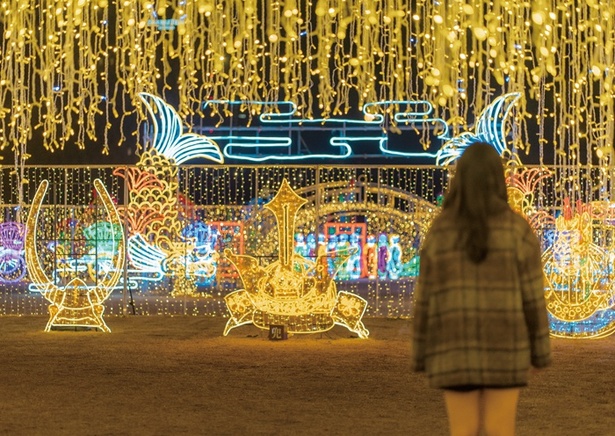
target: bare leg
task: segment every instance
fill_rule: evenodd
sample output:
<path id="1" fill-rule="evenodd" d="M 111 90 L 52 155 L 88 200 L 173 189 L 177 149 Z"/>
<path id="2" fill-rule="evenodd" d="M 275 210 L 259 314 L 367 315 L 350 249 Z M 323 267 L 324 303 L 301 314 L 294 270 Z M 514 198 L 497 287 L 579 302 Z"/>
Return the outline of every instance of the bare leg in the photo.
<path id="1" fill-rule="evenodd" d="M 483 410 L 484 428 L 486 436 L 514 436 L 515 432 L 516 414 L 520 388 L 512 388 L 508 389 L 486 389 L 482 391 Z"/>
<path id="2" fill-rule="evenodd" d="M 449 390 L 444 390 L 444 396 L 449 422 L 450 436 L 477 436 L 479 433 L 480 417 L 480 391 L 478 390 L 467 392 L 460 392 Z"/>

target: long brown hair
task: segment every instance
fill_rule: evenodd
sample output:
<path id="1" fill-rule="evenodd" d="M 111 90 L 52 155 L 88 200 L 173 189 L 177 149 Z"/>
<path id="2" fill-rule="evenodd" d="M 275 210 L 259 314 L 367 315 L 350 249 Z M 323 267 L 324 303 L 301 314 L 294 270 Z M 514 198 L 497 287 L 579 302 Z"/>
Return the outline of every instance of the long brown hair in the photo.
<path id="1" fill-rule="evenodd" d="M 502 161 L 494 147 L 487 143 L 477 142 L 467 148 L 457 162 L 455 175 L 451 183 L 450 190 L 446 196 L 443 205 L 443 211 L 451 215 L 459 230 L 459 243 L 474 263 L 480 263 L 485 259 L 488 253 L 489 229 L 487 223 L 489 217 L 501 213 L 508 208 L 507 199 L 507 194 Z"/>

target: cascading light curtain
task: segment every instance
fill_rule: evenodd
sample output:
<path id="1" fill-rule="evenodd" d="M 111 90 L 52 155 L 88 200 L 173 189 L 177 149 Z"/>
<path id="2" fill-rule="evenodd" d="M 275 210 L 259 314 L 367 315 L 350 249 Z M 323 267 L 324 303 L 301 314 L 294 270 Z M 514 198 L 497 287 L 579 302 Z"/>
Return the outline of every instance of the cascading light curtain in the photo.
<path id="1" fill-rule="evenodd" d="M 536 94 L 545 101 L 541 103 L 543 109 L 538 118 L 539 125 L 551 118 L 553 131 L 551 135 L 541 131 L 541 141 L 555 149 L 555 163 L 569 167 L 568 171 L 556 184 L 563 195 L 568 192 L 572 200 L 602 196 L 609 197 L 615 193 L 613 186 L 608 186 L 608 180 L 612 179 L 614 122 L 613 111 L 613 78 L 615 66 L 613 62 L 615 35 L 613 16 L 615 12 L 615 4 L 596 0 L 574 1 L 541 0 L 532 3 L 531 21 L 534 28 L 534 40 L 536 65 L 530 72 Z M 597 160 L 601 167 L 603 176 L 600 180 L 592 180 L 582 177 L 576 169 L 579 164 L 588 163 Z"/>
<path id="2" fill-rule="evenodd" d="M 107 130 L 117 121 L 135 126 L 146 117 L 136 95 L 143 91 L 171 97 L 185 118 L 196 113 L 206 99 L 242 100 L 253 116 L 265 109 L 276 110 L 278 101 L 295 101 L 299 116 L 321 118 L 359 112 L 364 103 L 385 100 L 429 99 L 456 133 L 467 129 L 477 113 L 499 94 L 516 91 L 524 94 L 513 126 L 518 149 L 536 146 L 554 153 L 554 163 L 573 166 L 597 160 L 610 167 L 613 141 L 614 3 L 594 0 L 438 0 L 123 0 L 3 0 L 0 4 L 0 100 L 0 147 L 14 150 L 16 165 L 27 161 L 27 144 L 39 130 L 47 150 L 61 149 L 69 142 L 81 148 L 96 140 L 109 150 Z M 572 176 L 569 183 L 562 181 L 562 189 L 584 190 Z M 223 107 L 215 116 L 223 119 L 231 114 Z M 528 126 L 537 126 L 538 136 L 528 134 Z"/>

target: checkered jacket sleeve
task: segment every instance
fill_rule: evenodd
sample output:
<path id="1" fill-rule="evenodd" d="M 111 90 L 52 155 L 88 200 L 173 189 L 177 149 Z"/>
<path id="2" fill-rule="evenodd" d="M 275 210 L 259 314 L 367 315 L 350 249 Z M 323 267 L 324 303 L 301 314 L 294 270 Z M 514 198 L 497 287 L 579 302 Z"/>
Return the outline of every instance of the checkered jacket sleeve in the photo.
<path id="1" fill-rule="evenodd" d="M 425 371 L 425 345 L 427 328 L 428 302 L 428 297 L 424 290 L 431 288 L 430 278 L 434 276 L 430 266 L 429 256 L 421 254 L 420 258 L 419 273 L 414 292 L 413 317 L 413 344 L 412 348 L 413 352 L 412 366 L 414 371 Z M 425 244 L 427 243 L 428 239 L 426 239 Z"/>
<path id="2" fill-rule="evenodd" d="M 519 276 L 523 300 L 523 310 L 529 335 L 531 355 L 531 362 L 534 367 L 541 368 L 546 366 L 551 362 L 549 331 L 549 324 L 545 302 L 544 289 L 545 280 L 542 265 L 540 243 L 528 225 L 521 239 L 518 251 L 518 260 Z"/>

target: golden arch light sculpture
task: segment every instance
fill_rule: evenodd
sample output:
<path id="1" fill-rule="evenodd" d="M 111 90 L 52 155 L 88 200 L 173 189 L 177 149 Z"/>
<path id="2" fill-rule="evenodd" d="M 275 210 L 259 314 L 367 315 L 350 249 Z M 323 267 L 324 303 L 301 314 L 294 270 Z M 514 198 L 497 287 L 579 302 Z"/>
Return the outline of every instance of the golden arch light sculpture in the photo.
<path id="1" fill-rule="evenodd" d="M 70 277 L 66 286 L 58 286 L 47 275 L 40 262 L 37 246 L 37 223 L 41 209 L 43 200 L 49 185 L 48 181 L 44 180 L 37 189 L 32 206 L 29 212 L 26 225 L 25 256 L 29 274 L 34 286 L 50 304 L 48 308 L 50 317 L 44 331 L 49 331 L 54 327 L 94 327 L 106 332 L 111 332 L 103 318 L 104 308 L 103 304 L 119 281 L 123 272 L 125 256 L 124 238 L 120 218 L 111 198 L 102 182 L 96 178 L 94 185 L 110 222 L 109 230 L 113 243 L 116 248 L 110 268 L 102 274 L 97 275 L 93 285 L 87 283 L 79 277 Z"/>
<path id="2" fill-rule="evenodd" d="M 362 318 L 368 303 L 357 295 L 343 291 L 337 292 L 333 276 L 329 275 L 320 254 L 315 262 L 294 253 L 294 239 L 296 214 L 307 201 L 298 196 L 284 179 L 276 196 L 264 207 L 274 214 L 277 224 L 279 251 L 279 259 L 264 267 L 260 266 L 258 259 L 251 256 L 234 254 L 229 250 L 225 250 L 225 254 L 239 272 L 244 288 L 227 295 L 225 299 L 230 316 L 224 331 L 225 336 L 231 330 L 244 324 L 253 324 L 259 328 L 266 329 L 271 325 L 285 325 L 289 333 L 314 333 L 327 331 L 337 324 L 345 327 L 362 338 L 368 338 L 369 332 L 363 324 Z M 337 253 L 341 264 L 351 253 Z"/>

